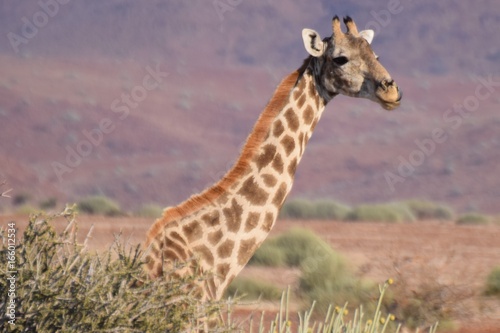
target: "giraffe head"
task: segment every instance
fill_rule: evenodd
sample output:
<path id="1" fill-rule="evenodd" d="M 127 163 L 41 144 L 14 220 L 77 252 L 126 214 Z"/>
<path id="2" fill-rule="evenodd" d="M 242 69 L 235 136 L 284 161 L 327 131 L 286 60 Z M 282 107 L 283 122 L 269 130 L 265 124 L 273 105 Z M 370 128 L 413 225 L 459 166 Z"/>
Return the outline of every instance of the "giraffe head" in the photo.
<path id="1" fill-rule="evenodd" d="M 344 18 L 344 22 L 347 28 L 346 34 L 341 29 L 339 18 L 335 16 L 332 21 L 333 35 L 322 40 L 320 36 L 316 31 L 309 29 L 304 29 L 302 35 L 305 47 L 311 57 L 310 65 L 316 80 L 318 92 L 327 102 L 337 94 L 341 94 L 353 97 L 367 98 L 380 104 L 384 109 L 391 110 L 399 106 L 402 94 L 398 87 L 387 71 L 378 60 L 370 45 L 374 35 L 373 30 L 358 31 L 354 21 L 349 17 Z"/>

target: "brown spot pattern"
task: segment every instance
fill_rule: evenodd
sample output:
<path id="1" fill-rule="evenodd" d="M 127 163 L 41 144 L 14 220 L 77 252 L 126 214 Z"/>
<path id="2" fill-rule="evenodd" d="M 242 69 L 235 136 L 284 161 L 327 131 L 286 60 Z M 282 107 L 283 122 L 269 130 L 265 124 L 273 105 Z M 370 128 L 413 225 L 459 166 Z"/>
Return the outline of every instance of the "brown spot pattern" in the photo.
<path id="1" fill-rule="evenodd" d="M 297 86 L 300 91 L 303 92 L 306 87 L 306 80 L 303 76 L 302 78 L 298 84 Z"/>
<path id="2" fill-rule="evenodd" d="M 260 216 L 260 214 L 259 213 L 251 212 L 248 215 L 245 225 L 245 232 L 248 232 L 256 228 L 258 224 Z"/>
<path id="3" fill-rule="evenodd" d="M 310 125 L 312 122 L 314 118 L 314 112 L 311 106 L 309 104 L 305 109 L 303 113 L 303 117 L 305 124 Z"/>
<path id="4" fill-rule="evenodd" d="M 222 238 L 223 236 L 223 234 L 221 230 L 218 230 L 213 232 L 208 235 L 208 241 L 209 241 L 211 245 L 217 245 Z"/>
<path id="5" fill-rule="evenodd" d="M 201 246 L 194 247 L 193 250 L 195 253 L 199 254 L 201 258 L 207 262 L 208 264 L 212 266 L 214 263 L 214 258 L 212 253 L 209 248 L 205 245 L 199 245 Z"/>
<path id="6" fill-rule="evenodd" d="M 297 101 L 297 105 L 300 110 L 304 104 L 306 100 L 306 97 L 304 93 Z"/>
<path id="7" fill-rule="evenodd" d="M 159 264 L 157 265 L 156 266 L 156 267 L 153 272 L 154 272 L 155 277 L 158 277 L 163 275 L 163 271 L 162 266 L 163 265 Z"/>
<path id="8" fill-rule="evenodd" d="M 280 155 L 276 155 L 275 159 L 273 161 L 272 166 L 277 172 L 281 174 L 283 172 L 284 166 L 283 160 Z"/>
<path id="9" fill-rule="evenodd" d="M 311 130 L 312 132 L 315 128 L 318 122 L 318 118 L 316 117 L 313 121 L 313 123 L 311 125 Z"/>
<path id="10" fill-rule="evenodd" d="M 184 245 L 188 245 L 182 236 L 176 232 L 171 232 L 170 235 L 171 238 L 179 242 Z M 163 248 L 163 242 L 160 242 L 160 248 Z"/>
<path id="11" fill-rule="evenodd" d="M 303 152 L 304 134 L 305 133 L 301 132 L 298 139 L 299 143 L 299 149 L 300 147 L 299 156 L 302 156 Z"/>
<path id="12" fill-rule="evenodd" d="M 273 202 L 273 204 L 279 208 L 280 208 L 286 196 L 287 192 L 287 187 L 286 183 L 283 182 L 280 186 L 275 195 L 272 202 Z"/>
<path id="13" fill-rule="evenodd" d="M 308 132 L 307 134 L 306 132 L 304 139 L 304 146 L 307 145 L 308 142 L 310 137 Z"/>
<path id="14" fill-rule="evenodd" d="M 230 269 L 230 265 L 226 263 L 222 264 L 219 264 L 217 267 L 217 275 L 222 279 L 220 280 L 225 280 L 226 277 Z"/>
<path id="15" fill-rule="evenodd" d="M 219 246 L 217 250 L 217 253 L 220 258 L 227 258 L 232 255 L 231 254 L 233 250 L 234 246 L 234 241 L 228 239 Z"/>
<path id="16" fill-rule="evenodd" d="M 223 209 L 223 213 L 226 220 L 226 224 L 229 231 L 233 232 L 237 232 L 240 228 L 242 220 L 241 216 L 243 212 L 243 210 L 242 206 L 237 203 L 236 199 L 233 198 L 231 202 L 231 207 L 225 208 Z"/>
<path id="17" fill-rule="evenodd" d="M 316 95 L 316 91 L 315 86 L 313 80 L 311 80 L 310 82 L 309 80 L 308 87 L 308 93 L 309 97 L 314 98 Z"/>
<path id="18" fill-rule="evenodd" d="M 274 125 L 273 134 L 275 137 L 279 137 L 283 133 L 285 129 L 281 121 L 279 120 L 277 120 Z"/>
<path id="19" fill-rule="evenodd" d="M 270 174 L 265 174 L 261 176 L 265 184 L 270 187 L 274 187 L 276 185 L 277 181 L 276 177 Z"/>
<path id="20" fill-rule="evenodd" d="M 207 226 L 212 227 L 220 224 L 220 216 L 219 211 L 213 211 L 213 212 L 205 214 L 204 214 L 201 218 Z"/>
<path id="21" fill-rule="evenodd" d="M 297 158 L 294 158 L 291 162 L 289 166 L 288 167 L 288 173 L 289 173 L 291 177 L 293 177 L 296 171 L 297 163 Z"/>
<path id="22" fill-rule="evenodd" d="M 191 243 L 201 238 L 203 232 L 201 227 L 198 221 L 194 221 L 188 224 L 187 224 L 182 227 L 184 234 L 187 238 L 189 243 Z"/>
<path id="23" fill-rule="evenodd" d="M 263 151 L 257 158 L 256 164 L 258 168 L 259 171 L 266 166 L 273 160 L 274 156 L 276 153 L 276 147 L 273 145 L 267 144 L 269 145 L 264 146 Z"/>
<path id="24" fill-rule="evenodd" d="M 290 130 L 294 132 L 298 130 L 299 126 L 299 119 L 292 108 L 289 108 L 285 113 L 284 115 L 286 120 L 287 120 L 288 128 L 289 126 Z"/>
<path id="25" fill-rule="evenodd" d="M 168 244 L 168 248 L 172 250 L 177 254 L 176 257 L 180 259 L 184 259 L 184 260 L 188 259 L 188 256 L 183 248 L 178 244 L 172 241 L 171 240 Z"/>
<path id="26" fill-rule="evenodd" d="M 148 270 L 151 271 L 152 271 L 155 264 L 155 262 L 152 256 L 151 255 L 147 255 L 146 260 L 146 265 Z"/>
<path id="27" fill-rule="evenodd" d="M 238 264 L 242 266 L 245 265 L 253 254 L 257 246 L 255 238 L 252 238 L 248 240 L 242 240 L 240 246 L 238 254 Z"/>
<path id="28" fill-rule="evenodd" d="M 226 193 L 222 193 L 217 200 L 216 203 L 221 205 L 225 204 L 228 200 L 228 194 Z M 237 182 L 236 180 L 231 187 L 232 188 L 237 187 L 239 184 L 238 180 Z"/>
<path id="29" fill-rule="evenodd" d="M 294 138 L 288 135 L 286 135 L 281 141 L 281 143 L 283 146 L 288 157 L 291 153 L 292 153 L 295 148 L 295 142 Z"/>
<path id="30" fill-rule="evenodd" d="M 269 194 L 261 188 L 259 186 L 254 180 L 253 177 L 249 177 L 242 185 L 242 187 L 237 193 L 243 196 L 252 204 L 257 205 L 261 205 L 265 204 L 268 198 Z M 275 159 L 272 164 L 274 164 Z"/>
<path id="31" fill-rule="evenodd" d="M 159 249 L 157 242 L 153 242 L 155 243 L 152 243 L 152 245 L 150 249 L 151 252 L 154 257 L 159 257 L 160 250 Z"/>
<path id="32" fill-rule="evenodd" d="M 179 259 L 176 253 L 168 249 L 165 249 L 163 252 L 163 260 L 168 261 L 174 262 Z"/>
<path id="33" fill-rule="evenodd" d="M 270 212 L 266 213 L 262 227 L 263 230 L 267 232 L 269 232 L 271 229 L 275 221 L 273 213 L 268 213 Z"/>
<path id="34" fill-rule="evenodd" d="M 293 93 L 293 98 L 296 102 L 298 100 L 303 93 L 302 89 L 296 89 Z"/>

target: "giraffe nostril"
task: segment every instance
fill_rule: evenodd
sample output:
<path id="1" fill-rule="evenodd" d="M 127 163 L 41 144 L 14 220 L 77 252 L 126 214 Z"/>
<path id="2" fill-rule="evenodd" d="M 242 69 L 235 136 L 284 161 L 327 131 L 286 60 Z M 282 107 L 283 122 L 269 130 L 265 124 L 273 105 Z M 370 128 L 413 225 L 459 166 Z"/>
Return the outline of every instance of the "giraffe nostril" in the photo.
<path id="1" fill-rule="evenodd" d="M 379 85 L 384 91 L 387 91 L 388 89 L 388 81 L 386 80 L 382 80 Z"/>

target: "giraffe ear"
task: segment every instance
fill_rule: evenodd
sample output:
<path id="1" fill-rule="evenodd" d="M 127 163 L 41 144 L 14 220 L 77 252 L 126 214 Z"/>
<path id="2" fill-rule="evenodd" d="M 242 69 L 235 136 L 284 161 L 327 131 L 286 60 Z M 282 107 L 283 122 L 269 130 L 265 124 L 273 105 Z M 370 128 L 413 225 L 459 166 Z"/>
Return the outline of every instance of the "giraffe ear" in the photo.
<path id="1" fill-rule="evenodd" d="M 361 37 L 368 41 L 369 44 L 371 44 L 373 40 L 374 36 L 374 31 L 372 30 L 364 30 L 360 32 L 359 33 L 360 37 Z"/>
<path id="2" fill-rule="evenodd" d="M 326 46 L 324 42 L 322 40 L 319 34 L 315 31 L 311 29 L 303 29 L 302 34 L 302 36 L 305 48 L 307 52 L 311 55 L 315 57 L 319 57 L 320 56 L 325 52 Z"/>

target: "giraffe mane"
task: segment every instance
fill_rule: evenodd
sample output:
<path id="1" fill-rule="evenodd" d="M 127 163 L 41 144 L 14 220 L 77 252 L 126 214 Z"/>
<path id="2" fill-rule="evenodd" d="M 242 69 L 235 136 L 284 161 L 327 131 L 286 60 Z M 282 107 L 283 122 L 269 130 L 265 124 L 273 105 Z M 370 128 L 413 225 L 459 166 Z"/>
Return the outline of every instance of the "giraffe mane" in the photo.
<path id="1" fill-rule="evenodd" d="M 161 218 L 157 219 L 149 231 L 146 243 L 146 248 L 151 243 L 155 236 L 163 230 L 165 225 L 182 217 L 193 213 L 203 207 L 210 204 L 226 192 L 240 177 L 247 169 L 252 159 L 258 152 L 257 150 L 268 134 L 273 121 L 278 114 L 288 102 L 289 95 L 297 83 L 304 71 L 306 66 L 304 65 L 283 79 L 276 89 L 271 99 L 264 110 L 259 117 L 252 131 L 247 140 L 237 161 L 232 169 L 228 171 L 220 181 L 203 191 L 202 193 L 193 195 L 185 201 L 177 206 L 165 209 Z"/>

